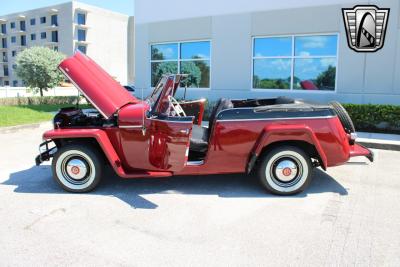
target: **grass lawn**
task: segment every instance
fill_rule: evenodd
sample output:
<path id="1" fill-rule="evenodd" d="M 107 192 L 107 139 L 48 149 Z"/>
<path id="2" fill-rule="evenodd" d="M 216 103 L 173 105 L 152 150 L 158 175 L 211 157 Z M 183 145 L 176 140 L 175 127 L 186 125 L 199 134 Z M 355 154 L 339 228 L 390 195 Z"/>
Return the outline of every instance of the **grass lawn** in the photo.
<path id="1" fill-rule="evenodd" d="M 55 116 L 50 112 L 58 111 L 62 107 L 74 106 L 70 104 L 65 105 L 38 105 L 16 106 L 0 106 L 0 127 L 13 126 L 17 125 L 28 124 L 46 121 L 50 120 Z M 86 108 L 90 107 L 87 105 L 81 105 L 81 107 Z"/>

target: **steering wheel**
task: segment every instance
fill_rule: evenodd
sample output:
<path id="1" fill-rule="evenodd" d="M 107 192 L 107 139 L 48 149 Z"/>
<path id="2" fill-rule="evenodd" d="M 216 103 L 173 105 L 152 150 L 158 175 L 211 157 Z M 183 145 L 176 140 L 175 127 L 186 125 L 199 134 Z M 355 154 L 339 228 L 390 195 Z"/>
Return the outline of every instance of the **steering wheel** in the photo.
<path id="1" fill-rule="evenodd" d="M 175 98 L 171 96 L 168 96 L 168 99 L 170 107 L 175 111 L 176 115 L 176 116 L 181 117 L 186 117 L 186 114 L 183 109 Z M 171 115 L 171 111 L 170 109 L 170 113 Z"/>

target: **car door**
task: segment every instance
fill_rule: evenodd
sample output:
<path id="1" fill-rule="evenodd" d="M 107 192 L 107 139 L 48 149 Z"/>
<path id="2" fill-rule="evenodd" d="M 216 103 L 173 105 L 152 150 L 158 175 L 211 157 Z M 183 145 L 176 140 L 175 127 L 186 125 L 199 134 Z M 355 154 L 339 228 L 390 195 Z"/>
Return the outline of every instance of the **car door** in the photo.
<path id="1" fill-rule="evenodd" d="M 183 169 L 187 163 L 190 141 L 190 137 L 193 121 L 193 117 L 173 117 L 157 118 L 150 118 L 149 141 L 149 163 L 158 170 L 177 172 Z"/>

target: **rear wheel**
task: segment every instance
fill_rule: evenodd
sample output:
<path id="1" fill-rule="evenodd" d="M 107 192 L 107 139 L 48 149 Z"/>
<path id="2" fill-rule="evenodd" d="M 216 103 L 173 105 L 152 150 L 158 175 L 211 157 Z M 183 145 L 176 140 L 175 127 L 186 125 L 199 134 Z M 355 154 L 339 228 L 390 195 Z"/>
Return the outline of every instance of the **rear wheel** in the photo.
<path id="1" fill-rule="evenodd" d="M 292 195 L 301 192 L 310 184 L 312 177 L 312 165 L 310 157 L 302 150 L 293 146 L 282 146 L 271 150 L 265 154 L 261 160 L 261 163 L 259 169 L 259 177 L 262 184 L 270 193 L 281 195 Z"/>
<path id="2" fill-rule="evenodd" d="M 53 177 L 58 184 L 65 190 L 69 192 L 79 193 L 88 192 L 94 189 L 100 181 L 104 165 L 102 157 L 98 155 L 96 149 L 87 145 L 82 145 L 70 144 L 59 149 L 54 157 L 52 164 Z"/>

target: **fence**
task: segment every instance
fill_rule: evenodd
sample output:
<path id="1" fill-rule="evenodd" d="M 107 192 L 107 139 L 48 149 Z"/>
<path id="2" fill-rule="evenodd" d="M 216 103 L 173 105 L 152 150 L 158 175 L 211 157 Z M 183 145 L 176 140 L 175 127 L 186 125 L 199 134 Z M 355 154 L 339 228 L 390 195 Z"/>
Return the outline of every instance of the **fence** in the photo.
<path id="1" fill-rule="evenodd" d="M 0 87 L 0 98 L 15 97 L 39 96 L 40 94 L 39 92 L 35 93 L 31 89 L 24 87 Z M 56 87 L 43 92 L 45 97 L 46 96 L 75 96 L 78 94 L 78 90 L 74 87 Z"/>

